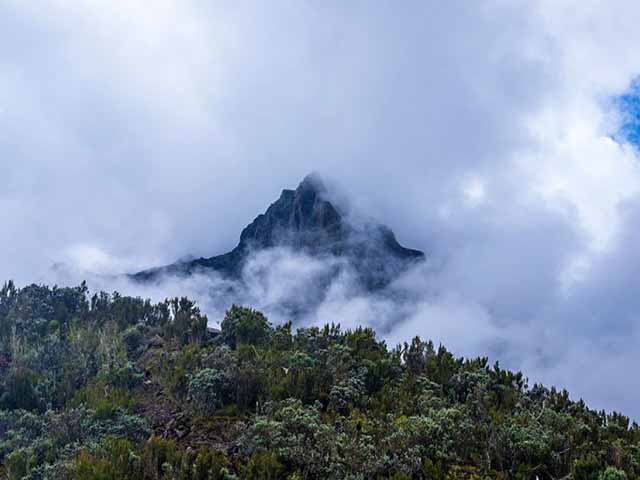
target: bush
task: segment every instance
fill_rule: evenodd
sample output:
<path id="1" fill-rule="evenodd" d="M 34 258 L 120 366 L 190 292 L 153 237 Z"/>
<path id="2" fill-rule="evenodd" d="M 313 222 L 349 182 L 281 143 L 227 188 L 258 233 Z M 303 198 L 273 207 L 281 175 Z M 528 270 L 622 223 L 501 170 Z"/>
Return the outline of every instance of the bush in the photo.
<path id="1" fill-rule="evenodd" d="M 153 436 L 145 445 L 142 458 L 145 479 L 159 480 L 165 478 L 178 478 L 187 480 L 226 480 L 232 478 L 227 475 L 230 462 L 224 453 L 207 447 L 201 447 L 196 452 L 192 450 L 182 451 L 174 440 L 166 440 Z"/>
<path id="2" fill-rule="evenodd" d="M 0 408 L 12 410 L 14 409 L 37 410 L 41 408 L 41 402 L 38 397 L 36 388 L 38 380 L 38 376 L 32 371 L 22 368 L 10 370 L 5 381 L 4 392 L 0 398 Z"/>
<path id="3" fill-rule="evenodd" d="M 110 384 L 117 388 L 130 390 L 141 384 L 144 378 L 144 374 L 138 372 L 134 364 L 130 362 L 126 362 L 124 366 L 111 370 L 106 377 Z"/>
<path id="4" fill-rule="evenodd" d="M 227 467 L 229 467 L 229 462 L 224 453 L 214 450 L 206 448 L 201 448 L 198 452 L 194 464 L 194 469 L 192 477 L 195 480 L 222 480 L 226 478 Z"/>
<path id="5" fill-rule="evenodd" d="M 27 449 L 20 449 L 13 452 L 6 457 L 6 461 L 5 463 L 7 471 L 8 480 L 20 480 L 29 473 L 29 454 Z"/>
<path id="6" fill-rule="evenodd" d="M 627 477 L 624 471 L 618 469 L 613 467 L 608 467 L 598 476 L 598 480 L 626 480 Z"/>
<path id="7" fill-rule="evenodd" d="M 104 380 L 99 379 L 95 379 L 77 392 L 72 403 L 76 406 L 84 404 L 88 407 L 96 411 L 97 417 L 101 419 L 109 419 L 120 409 L 127 411 L 131 410 L 133 406 L 132 394 L 126 389 L 109 386 Z"/>
<path id="8" fill-rule="evenodd" d="M 143 453 L 143 464 L 146 477 L 154 479 L 161 479 L 164 468 L 168 465 L 173 466 L 181 464 L 181 456 L 176 442 L 172 440 L 165 440 L 156 436 L 152 436 L 145 445 Z"/>
<path id="9" fill-rule="evenodd" d="M 279 461 L 277 457 L 272 453 L 256 453 L 250 457 L 248 464 L 245 468 L 243 478 L 259 480 L 273 480 L 281 478 L 281 474 L 285 468 L 283 466 Z"/>
<path id="10" fill-rule="evenodd" d="M 189 396 L 201 413 L 206 414 L 212 413 L 223 405 L 228 399 L 231 386 L 229 380 L 223 373 L 211 368 L 205 368 L 196 373 L 191 379 L 189 383 Z"/>
<path id="11" fill-rule="evenodd" d="M 601 469 L 601 465 L 593 455 L 586 458 L 582 458 L 575 460 L 572 469 L 572 478 L 575 480 L 598 480 L 599 474 Z"/>
<path id="12" fill-rule="evenodd" d="M 145 344 L 144 325 L 138 324 L 129 328 L 123 333 L 122 338 L 128 353 L 130 356 L 137 357 L 142 351 Z"/>
<path id="13" fill-rule="evenodd" d="M 105 447 L 102 452 L 95 454 L 91 454 L 84 450 L 78 455 L 71 468 L 72 479 L 80 480 L 143 480 L 143 468 L 141 460 L 134 452 L 132 444 L 126 440 L 114 438 L 108 438 Z"/>

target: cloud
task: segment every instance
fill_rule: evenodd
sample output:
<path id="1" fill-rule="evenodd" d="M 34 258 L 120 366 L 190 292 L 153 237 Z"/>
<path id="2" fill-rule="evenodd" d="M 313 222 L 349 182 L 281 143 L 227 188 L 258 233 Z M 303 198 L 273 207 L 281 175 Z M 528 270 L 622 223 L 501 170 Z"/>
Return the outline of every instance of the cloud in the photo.
<path id="1" fill-rule="evenodd" d="M 228 292 L 279 317 L 278 304 L 305 307 L 315 285 L 325 285 L 335 261 L 320 261 L 282 251 L 269 251 L 252 259 L 245 290 L 208 275 L 151 287 L 129 285 L 112 274 L 168 263 L 186 255 L 208 256 L 230 250 L 242 229 L 286 187 L 293 187 L 308 171 L 321 171 L 356 215 L 371 216 L 393 228 L 402 243 L 429 253 L 427 266 L 408 273 L 389 290 L 372 297 L 354 289 L 348 272 L 331 282 L 320 304 L 307 314 L 307 323 L 337 321 L 345 325 L 371 324 L 393 342 L 418 334 L 441 340 L 461 354 L 488 354 L 540 380 L 562 384 L 599 407 L 623 409 L 637 416 L 640 387 L 630 384 L 624 373 L 635 359 L 637 301 L 634 269 L 640 175 L 636 150 L 614 135 L 623 121 L 614 101 L 640 72 L 640 58 L 630 46 L 640 42 L 636 21 L 640 6 L 631 1 L 610 1 L 605 8 L 597 1 L 478 2 L 322 3 L 283 2 L 276 7 L 257 2 L 158 1 L 151 10 L 144 1 L 118 2 L 44 0 L 37 5 L 11 0 L 0 7 L 0 275 L 23 283 L 46 280 L 72 282 L 94 270 L 93 286 L 158 297 L 188 293 L 197 297 L 213 318 L 219 318 Z"/>

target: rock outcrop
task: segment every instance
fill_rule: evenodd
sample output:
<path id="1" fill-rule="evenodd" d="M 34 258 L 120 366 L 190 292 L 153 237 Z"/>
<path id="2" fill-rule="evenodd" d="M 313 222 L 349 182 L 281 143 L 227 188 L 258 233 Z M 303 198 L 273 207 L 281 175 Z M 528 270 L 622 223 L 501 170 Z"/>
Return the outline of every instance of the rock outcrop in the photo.
<path id="1" fill-rule="evenodd" d="M 295 190 L 284 189 L 278 200 L 271 204 L 264 214 L 260 215 L 242 231 L 239 243 L 233 250 L 222 255 L 182 262 L 147 270 L 131 275 L 134 280 L 146 282 L 158 280 L 164 276 L 187 276 L 197 272 L 214 271 L 231 278 L 240 278 L 246 261 L 252 252 L 277 247 L 287 247 L 295 251 L 301 251 L 314 256 L 330 255 L 342 258 L 355 269 L 366 288 L 372 289 L 384 286 L 411 264 L 424 258 L 424 252 L 402 247 L 390 229 L 382 225 L 370 223 L 355 225 L 349 223 L 333 204 L 326 197 L 328 192 L 318 175 L 313 174 L 306 177 Z"/>

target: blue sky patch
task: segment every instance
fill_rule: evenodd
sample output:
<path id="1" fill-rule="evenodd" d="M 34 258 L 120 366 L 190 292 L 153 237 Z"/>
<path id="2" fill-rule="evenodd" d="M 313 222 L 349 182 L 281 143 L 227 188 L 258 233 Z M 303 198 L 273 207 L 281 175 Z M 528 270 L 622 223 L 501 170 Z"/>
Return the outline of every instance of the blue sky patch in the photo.
<path id="1" fill-rule="evenodd" d="M 622 115 L 621 125 L 618 132 L 614 138 L 619 141 L 626 141 L 640 148 L 640 79 L 636 79 L 632 83 L 628 91 L 624 94 L 617 98 L 616 103 Z"/>

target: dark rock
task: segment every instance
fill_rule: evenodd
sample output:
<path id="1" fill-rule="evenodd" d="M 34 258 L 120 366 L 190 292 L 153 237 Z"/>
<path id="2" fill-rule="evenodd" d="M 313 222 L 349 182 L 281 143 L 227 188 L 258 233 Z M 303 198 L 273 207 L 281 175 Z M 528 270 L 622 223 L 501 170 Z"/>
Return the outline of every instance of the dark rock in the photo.
<path id="1" fill-rule="evenodd" d="M 241 232 L 239 244 L 229 253 L 212 257 L 179 262 L 166 266 L 142 271 L 130 276 L 135 280 L 145 282 L 160 280 L 163 275 L 187 276 L 197 272 L 215 271 L 229 278 L 240 278 L 245 263 L 251 252 L 276 247 L 286 247 L 312 255 L 330 255 L 346 259 L 355 270 L 366 287 L 372 289 L 384 286 L 412 263 L 425 257 L 423 252 L 402 247 L 391 230 L 384 226 L 371 223 L 356 226 L 348 223 L 335 206 L 326 198 L 327 191 L 321 179 L 314 173 L 304 179 L 296 190 L 283 190 L 278 200 L 271 204 L 264 214 L 260 215 Z"/>

